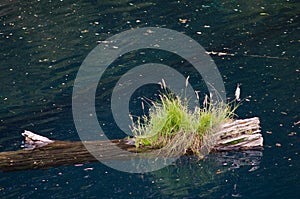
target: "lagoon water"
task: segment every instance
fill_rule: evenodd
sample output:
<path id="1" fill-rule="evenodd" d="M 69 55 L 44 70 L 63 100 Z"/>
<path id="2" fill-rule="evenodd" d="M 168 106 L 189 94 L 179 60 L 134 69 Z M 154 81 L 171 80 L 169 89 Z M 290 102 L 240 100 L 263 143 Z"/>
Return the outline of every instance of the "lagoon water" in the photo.
<path id="1" fill-rule="evenodd" d="M 238 118 L 260 117 L 265 146 L 263 151 L 234 152 L 226 154 L 210 154 L 203 160 L 198 160 L 192 157 L 183 157 L 172 164 L 158 171 L 141 174 L 135 174 L 118 171 L 99 163 L 60 167 L 44 170 L 21 171 L 5 173 L 0 173 L 0 198 L 158 198 L 269 198 L 278 199 L 285 198 L 294 199 L 299 198 L 300 162 L 300 68 L 299 64 L 300 28 L 299 18 L 300 8 L 299 1 L 294 0 L 281 1 L 277 0 L 247 1 L 129 1 L 125 0 L 113 1 L 87 0 L 73 1 L 69 0 L 29 1 L 3 0 L 0 5 L 0 151 L 18 150 L 22 144 L 21 132 L 25 129 L 31 130 L 52 139 L 79 141 L 72 114 L 72 90 L 76 75 L 84 59 L 98 44 L 112 36 L 127 30 L 145 27 L 156 27 L 172 29 L 191 37 L 204 47 L 208 52 L 218 52 L 222 54 L 211 54 L 223 79 L 228 99 L 233 99 L 236 84 L 241 83 L 241 98 L 245 99 L 237 111 Z M 103 76 L 98 87 L 95 100 L 98 119 L 109 139 L 125 137 L 113 120 L 110 110 L 110 98 L 114 86 L 120 77 L 130 69 L 140 64 L 154 62 L 169 65 L 182 73 L 185 77 L 190 76 L 190 82 L 203 96 L 207 89 L 201 77 L 186 61 L 175 55 L 164 51 L 144 49 L 124 55 L 116 60 Z M 130 104 L 130 111 L 135 114 L 142 114 L 139 96 L 155 97 L 158 86 L 142 86 L 134 95 Z"/>

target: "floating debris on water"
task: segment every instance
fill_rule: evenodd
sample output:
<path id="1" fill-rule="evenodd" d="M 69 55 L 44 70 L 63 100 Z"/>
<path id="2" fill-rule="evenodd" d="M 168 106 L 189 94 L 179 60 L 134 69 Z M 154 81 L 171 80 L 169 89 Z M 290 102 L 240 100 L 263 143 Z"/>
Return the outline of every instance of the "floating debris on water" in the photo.
<path id="1" fill-rule="evenodd" d="M 179 22 L 183 24 L 187 23 L 188 19 L 183 19 L 179 18 Z"/>
<path id="2" fill-rule="evenodd" d="M 281 147 L 282 145 L 280 143 L 276 143 L 275 146 L 277 147 Z"/>

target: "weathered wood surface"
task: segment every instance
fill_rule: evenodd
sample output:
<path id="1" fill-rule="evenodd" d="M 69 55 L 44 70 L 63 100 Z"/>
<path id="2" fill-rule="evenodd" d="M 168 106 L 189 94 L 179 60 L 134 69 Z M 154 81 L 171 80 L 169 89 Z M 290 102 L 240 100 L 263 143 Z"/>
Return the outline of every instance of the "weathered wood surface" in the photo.
<path id="1" fill-rule="evenodd" d="M 261 148 L 263 147 L 263 139 L 260 128 L 260 122 L 258 117 L 252 117 L 254 118 L 235 120 L 233 121 L 225 124 L 221 126 L 220 131 L 219 131 L 215 134 L 217 141 L 217 143 L 213 150 L 220 151 L 244 150 L 250 149 Z"/>
<path id="2" fill-rule="evenodd" d="M 93 141 L 85 142 L 84 144 L 81 142 L 57 141 L 51 140 L 45 137 L 34 134 L 30 132 L 26 131 L 21 135 L 25 136 L 25 149 L 16 151 L 2 152 L 0 154 L 0 171 L 13 171 L 35 169 L 44 169 L 61 166 L 80 164 L 100 161 L 123 160 L 129 160 L 121 151 L 123 150 L 137 154 L 147 151 L 151 151 L 151 149 L 147 149 L 137 148 L 133 145 L 128 143 L 128 140 Z M 213 149 L 214 152 L 225 151 L 262 149 L 263 145 L 263 138 L 260 129 L 259 118 L 255 117 L 250 119 L 236 120 L 232 121 L 221 126 L 220 130 L 215 134 L 217 142 Z M 90 153 L 90 149 L 96 150 L 102 154 L 96 158 Z"/>

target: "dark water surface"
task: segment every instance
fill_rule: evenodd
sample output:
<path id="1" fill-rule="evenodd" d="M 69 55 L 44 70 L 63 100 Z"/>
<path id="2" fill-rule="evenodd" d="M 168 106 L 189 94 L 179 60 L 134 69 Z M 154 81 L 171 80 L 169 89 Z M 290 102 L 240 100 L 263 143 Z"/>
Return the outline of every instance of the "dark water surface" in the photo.
<path id="1" fill-rule="evenodd" d="M 299 1 L 294 0 L 230 1 L 108 1 L 75 1 L 63 0 L 35 1 L 1 0 L 0 6 L 0 151 L 18 150 L 22 142 L 21 132 L 25 129 L 34 131 L 53 139 L 68 140 L 79 140 L 72 116 L 72 87 L 78 70 L 83 60 L 98 43 L 120 32 L 134 28 L 151 26 L 168 28 L 184 33 L 199 42 L 206 50 L 234 54 L 234 56 L 212 56 L 223 78 L 228 96 L 232 98 L 237 82 L 242 84 L 242 98 L 248 98 L 237 111 L 240 118 L 260 116 L 265 148 L 262 152 L 234 153 L 208 156 L 205 161 L 199 161 L 185 157 L 172 165 L 155 172 L 143 174 L 130 174 L 117 171 L 98 163 L 75 166 L 60 167 L 46 170 L 0 173 L 0 198 L 169 198 L 298 198 L 300 186 L 300 130 L 300 81 L 299 50 L 300 44 Z M 109 137 L 115 138 L 120 136 L 111 116 L 102 108 L 109 105 L 108 99 L 114 85 L 123 72 L 144 60 L 167 63 L 180 71 L 186 76 L 190 75 L 196 88 L 206 90 L 200 76 L 171 54 L 152 51 L 130 53 L 117 60 L 104 77 L 102 87 L 98 88 L 96 101 L 98 113 L 103 113 L 104 117 L 99 119 L 110 133 Z M 139 112 L 141 108 L 139 103 L 133 101 L 131 105 L 132 112 Z M 144 94 L 150 92 L 150 88 L 146 88 Z"/>

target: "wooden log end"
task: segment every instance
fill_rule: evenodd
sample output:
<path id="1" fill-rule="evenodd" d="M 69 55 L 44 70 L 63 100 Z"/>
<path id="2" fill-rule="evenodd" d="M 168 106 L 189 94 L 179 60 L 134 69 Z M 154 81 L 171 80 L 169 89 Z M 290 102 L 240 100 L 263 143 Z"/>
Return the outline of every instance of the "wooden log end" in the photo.
<path id="1" fill-rule="evenodd" d="M 24 138 L 25 137 L 24 145 L 22 147 L 26 150 L 33 150 L 31 149 L 42 147 L 54 142 L 54 141 L 49 139 L 49 138 L 39 135 L 27 130 L 23 130 L 25 131 L 21 134 Z"/>

